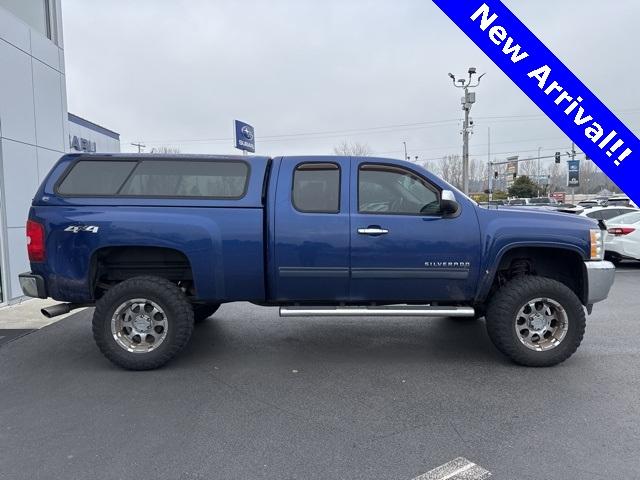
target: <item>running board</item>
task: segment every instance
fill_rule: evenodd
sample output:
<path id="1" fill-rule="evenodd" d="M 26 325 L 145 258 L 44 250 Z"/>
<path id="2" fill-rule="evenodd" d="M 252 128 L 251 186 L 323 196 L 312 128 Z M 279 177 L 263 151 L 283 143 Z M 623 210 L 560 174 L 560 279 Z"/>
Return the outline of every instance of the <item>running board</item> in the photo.
<path id="1" fill-rule="evenodd" d="M 280 316 L 285 317 L 338 316 L 342 317 L 349 316 L 409 316 L 432 317 L 473 317 L 475 313 L 474 307 L 414 305 L 394 305 L 392 306 L 377 306 L 373 307 L 363 306 L 325 307 L 300 306 L 280 307 Z"/>

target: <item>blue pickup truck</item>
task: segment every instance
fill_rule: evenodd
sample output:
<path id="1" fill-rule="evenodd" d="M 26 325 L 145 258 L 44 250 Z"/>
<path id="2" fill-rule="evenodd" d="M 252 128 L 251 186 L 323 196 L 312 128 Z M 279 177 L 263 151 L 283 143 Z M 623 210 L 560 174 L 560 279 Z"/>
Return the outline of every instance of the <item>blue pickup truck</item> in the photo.
<path id="1" fill-rule="evenodd" d="M 325 156 L 286 157 L 178 155 L 76 154 L 62 156 L 36 193 L 27 223 L 28 251 L 32 271 L 19 276 L 25 295 L 65 302 L 43 310 L 44 315 L 55 316 L 79 307 L 94 306 L 93 336 L 104 355 L 122 368 L 144 370 L 161 366 L 187 345 L 195 323 L 211 316 L 222 303 L 240 301 L 279 307 L 281 316 L 356 316 L 485 317 L 489 337 L 499 350 L 521 366 L 552 366 L 570 357 L 580 345 L 585 329 L 585 312 L 607 297 L 616 272 L 612 264 L 603 260 L 603 232 L 595 220 L 566 214 L 509 208 L 485 209 L 439 178 L 413 163 L 381 158 Z"/>

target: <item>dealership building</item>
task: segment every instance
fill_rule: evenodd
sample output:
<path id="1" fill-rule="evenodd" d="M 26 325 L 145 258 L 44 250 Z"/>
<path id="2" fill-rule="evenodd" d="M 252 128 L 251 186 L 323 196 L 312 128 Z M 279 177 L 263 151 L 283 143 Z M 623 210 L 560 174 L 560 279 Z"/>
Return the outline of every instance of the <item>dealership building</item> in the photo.
<path id="1" fill-rule="evenodd" d="M 119 134 L 67 112 L 67 107 L 62 19 L 59 0 L 0 0 L 0 305 L 15 302 L 22 297 L 17 274 L 29 270 L 26 248 L 25 224 L 31 200 L 39 185 L 52 166 L 64 153 L 81 151 L 116 152 L 120 150 Z"/>

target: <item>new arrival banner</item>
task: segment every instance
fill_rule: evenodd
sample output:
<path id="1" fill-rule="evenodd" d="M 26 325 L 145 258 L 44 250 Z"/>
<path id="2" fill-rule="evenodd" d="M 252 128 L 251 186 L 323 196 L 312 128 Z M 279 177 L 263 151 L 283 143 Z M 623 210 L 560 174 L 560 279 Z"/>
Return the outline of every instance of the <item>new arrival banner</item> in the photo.
<path id="1" fill-rule="evenodd" d="M 490 57 L 532 101 L 614 181 L 636 203 L 640 202 L 640 187 L 638 183 L 640 172 L 640 141 L 500 0 L 433 0 L 454 23 Z"/>

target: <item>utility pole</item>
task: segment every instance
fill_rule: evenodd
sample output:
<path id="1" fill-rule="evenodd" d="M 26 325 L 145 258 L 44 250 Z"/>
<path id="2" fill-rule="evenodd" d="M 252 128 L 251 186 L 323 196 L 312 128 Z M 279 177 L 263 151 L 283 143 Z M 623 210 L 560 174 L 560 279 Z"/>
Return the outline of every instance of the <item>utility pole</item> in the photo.
<path id="1" fill-rule="evenodd" d="M 403 141 L 404 151 L 404 159 L 408 161 L 409 159 L 409 157 L 407 153 L 407 148 L 406 141 Z"/>
<path id="2" fill-rule="evenodd" d="M 132 146 L 136 146 L 138 149 L 138 153 L 141 153 L 141 149 L 146 147 L 146 145 L 141 143 L 131 143 Z"/>
<path id="3" fill-rule="evenodd" d="M 475 103 L 476 99 L 475 93 L 468 90 L 477 87 L 480 83 L 481 79 L 485 74 L 479 76 L 475 84 L 472 83 L 473 76 L 476 74 L 476 67 L 470 67 L 468 71 L 468 79 L 458 79 L 451 73 L 448 74 L 452 80 L 454 87 L 464 89 L 464 96 L 461 101 L 463 110 L 465 113 L 464 123 L 462 132 L 463 138 L 463 193 L 469 194 L 469 136 L 472 131 L 473 122 L 470 118 L 471 107 Z"/>
<path id="4" fill-rule="evenodd" d="M 537 173 L 538 197 L 540 197 L 540 177 L 540 165 L 541 167 L 540 161 L 541 151 L 541 147 L 538 147 L 538 154 L 537 169 Z"/>
<path id="5" fill-rule="evenodd" d="M 491 157 L 491 131 L 490 127 L 487 127 L 488 139 L 488 146 L 487 157 L 488 167 L 487 165 L 488 173 L 488 201 L 492 201 L 492 177 L 493 177 Z"/>

